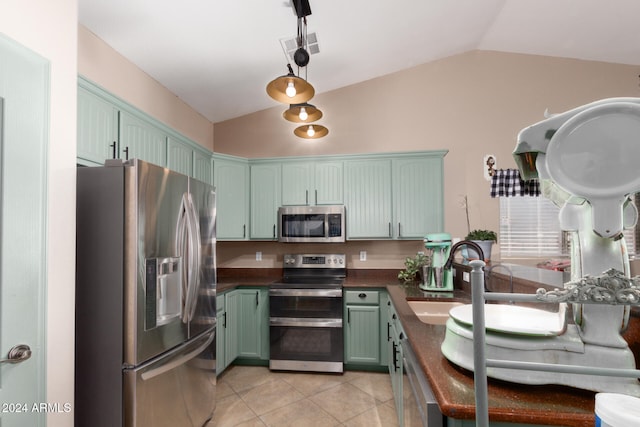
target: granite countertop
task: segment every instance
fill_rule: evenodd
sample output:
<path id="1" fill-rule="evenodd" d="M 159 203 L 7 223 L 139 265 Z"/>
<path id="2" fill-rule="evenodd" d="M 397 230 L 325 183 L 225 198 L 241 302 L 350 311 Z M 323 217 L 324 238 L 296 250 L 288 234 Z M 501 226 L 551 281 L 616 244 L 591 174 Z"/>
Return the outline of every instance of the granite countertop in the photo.
<path id="1" fill-rule="evenodd" d="M 440 350 L 445 334 L 445 326 L 422 323 L 409 307 L 407 300 L 434 299 L 471 301 L 467 289 L 457 289 L 451 293 L 423 292 L 416 284 L 402 285 L 397 280 L 397 270 L 348 270 L 344 287 L 386 288 L 400 318 L 404 329 L 444 415 L 458 419 L 475 419 L 475 395 L 472 373 L 457 367 L 444 358 Z M 595 393 L 570 387 L 549 385 L 539 386 L 511 383 L 489 379 L 488 393 L 489 397 L 489 415 L 491 421 L 579 427 L 594 424 Z M 282 277 L 282 269 L 224 269 L 219 272 L 218 288 L 219 292 L 239 286 L 266 286 Z M 560 287 L 563 279 L 558 279 L 558 272 L 547 271 L 537 272 L 534 267 L 519 268 L 512 268 L 514 279 L 527 286 Z M 637 359 L 640 355 L 640 314 L 633 310 L 629 329 L 624 335 Z"/>

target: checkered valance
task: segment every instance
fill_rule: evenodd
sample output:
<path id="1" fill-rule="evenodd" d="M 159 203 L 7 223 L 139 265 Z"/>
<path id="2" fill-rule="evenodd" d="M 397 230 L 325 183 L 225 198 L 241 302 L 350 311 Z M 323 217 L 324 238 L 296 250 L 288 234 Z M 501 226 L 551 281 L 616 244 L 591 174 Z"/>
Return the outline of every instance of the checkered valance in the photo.
<path id="1" fill-rule="evenodd" d="M 522 181 L 519 170 L 515 169 L 499 169 L 494 172 L 491 181 L 491 197 L 506 197 L 529 196 L 541 196 L 539 180 Z"/>

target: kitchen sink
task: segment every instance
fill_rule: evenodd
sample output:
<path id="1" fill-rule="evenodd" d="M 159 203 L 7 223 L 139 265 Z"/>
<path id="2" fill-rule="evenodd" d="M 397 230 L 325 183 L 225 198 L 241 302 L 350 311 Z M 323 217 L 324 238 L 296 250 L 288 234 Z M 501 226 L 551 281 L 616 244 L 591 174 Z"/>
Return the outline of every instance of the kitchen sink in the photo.
<path id="1" fill-rule="evenodd" d="M 406 301 L 416 315 L 422 322 L 427 324 L 444 325 L 449 317 L 449 310 L 454 307 L 462 305 L 462 303 L 453 301 L 439 301 L 417 300 Z"/>

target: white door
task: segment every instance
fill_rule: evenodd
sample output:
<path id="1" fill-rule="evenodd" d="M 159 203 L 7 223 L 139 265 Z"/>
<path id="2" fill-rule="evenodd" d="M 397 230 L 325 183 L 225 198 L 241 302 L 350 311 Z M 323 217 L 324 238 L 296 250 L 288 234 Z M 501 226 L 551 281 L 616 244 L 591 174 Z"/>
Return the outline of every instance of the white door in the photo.
<path id="1" fill-rule="evenodd" d="M 45 426 L 45 413 L 66 408 L 55 408 L 47 404 L 45 392 L 45 342 L 46 272 L 45 255 L 47 140 L 49 133 L 49 64 L 47 60 L 0 34 L 0 237 L 0 360 L 0 423 L 1 427 L 28 426 Z"/>

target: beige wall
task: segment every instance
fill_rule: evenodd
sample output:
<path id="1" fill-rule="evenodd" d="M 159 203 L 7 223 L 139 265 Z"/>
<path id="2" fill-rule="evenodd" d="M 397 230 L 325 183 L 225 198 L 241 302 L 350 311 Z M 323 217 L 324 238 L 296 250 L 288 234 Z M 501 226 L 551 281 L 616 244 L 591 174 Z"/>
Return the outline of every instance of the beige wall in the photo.
<path id="1" fill-rule="evenodd" d="M 77 67 L 77 0 L 11 0 L 3 3 L 0 15 L 0 29 L 4 34 L 50 61 L 50 120 L 47 180 L 48 186 L 47 204 L 48 220 L 47 230 L 46 315 L 47 322 L 46 337 L 46 379 L 43 379 L 48 402 L 73 403 L 74 351 L 75 209 L 76 111 Z M 46 425 L 53 427 L 73 425 L 73 413 L 48 413 Z"/>
<path id="2" fill-rule="evenodd" d="M 445 229 L 455 237 L 464 237 L 467 231 L 465 213 L 460 200 L 467 194 L 470 213 L 471 228 L 487 228 L 497 230 L 499 225 L 499 200 L 489 198 L 489 183 L 483 178 L 484 154 L 495 154 L 498 168 L 514 168 L 515 164 L 511 156 L 517 133 L 525 127 L 543 119 L 545 109 L 557 113 L 597 99 L 620 96 L 640 96 L 637 67 L 606 63 L 485 51 L 472 51 L 337 90 L 317 95 L 310 102 L 322 110 L 326 116 L 318 122 L 326 125 L 330 131 L 328 137 L 313 141 L 300 140 L 291 133 L 296 126 L 280 117 L 286 106 L 281 105 L 246 116 L 215 124 L 215 147 L 217 152 L 247 157 L 255 157 L 448 149 L 445 159 Z M 397 244 L 380 242 L 372 248 L 378 254 L 392 253 Z M 494 259 L 499 259 L 499 247 L 494 247 Z"/>
<path id="3" fill-rule="evenodd" d="M 101 86 L 109 92 L 119 97 L 174 129 L 206 148 L 213 151 L 213 124 L 186 104 L 178 97 L 116 51 L 82 25 L 78 25 L 78 73 Z"/>

